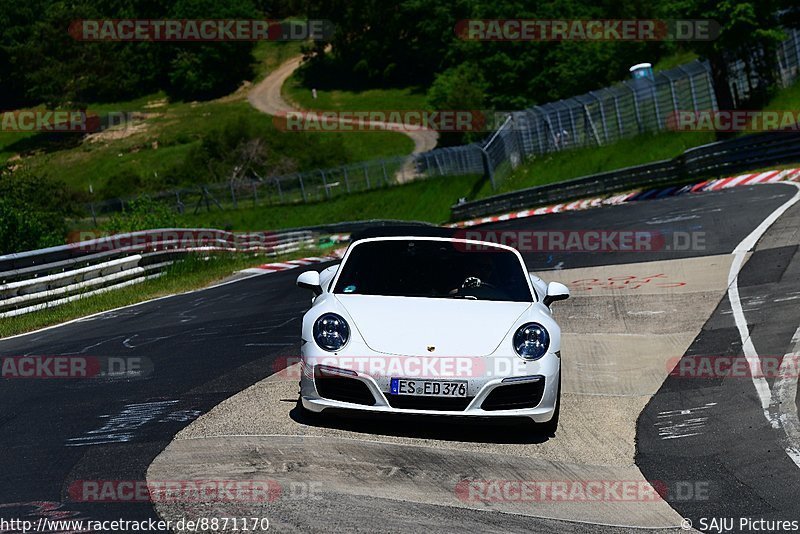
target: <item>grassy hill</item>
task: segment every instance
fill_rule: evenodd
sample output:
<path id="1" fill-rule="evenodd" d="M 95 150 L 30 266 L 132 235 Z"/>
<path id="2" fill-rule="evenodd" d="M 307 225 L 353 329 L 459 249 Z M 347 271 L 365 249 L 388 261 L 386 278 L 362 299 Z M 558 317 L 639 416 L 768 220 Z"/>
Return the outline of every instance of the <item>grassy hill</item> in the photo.
<path id="1" fill-rule="evenodd" d="M 251 84 L 247 82 L 234 94 L 209 102 L 169 102 L 161 93 L 130 101 L 88 106 L 88 111 L 104 115 L 111 112 L 127 113 L 133 120 L 123 126 L 87 136 L 58 134 L 0 132 L 0 162 L 25 167 L 34 173 L 63 181 L 73 190 L 86 191 L 92 186 L 98 198 L 157 191 L 187 181 L 206 181 L 208 177 L 194 176 L 192 167 L 198 151 L 209 137 L 225 135 L 225 130 L 247 129 L 262 140 L 267 151 L 265 173 L 294 172 L 410 153 L 414 143 L 404 135 L 394 132 L 360 132 L 356 135 L 345 133 L 315 132 L 284 132 L 275 127 L 271 118 L 253 109 L 245 99 Z M 260 80 L 273 68 L 300 51 L 300 42 L 262 42 L 254 49 L 253 60 Z"/>

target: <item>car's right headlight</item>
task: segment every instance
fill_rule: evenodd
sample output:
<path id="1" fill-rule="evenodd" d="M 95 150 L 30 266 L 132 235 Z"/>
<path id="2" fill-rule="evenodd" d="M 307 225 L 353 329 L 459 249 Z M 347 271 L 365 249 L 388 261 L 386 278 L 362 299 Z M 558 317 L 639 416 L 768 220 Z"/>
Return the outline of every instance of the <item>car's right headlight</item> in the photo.
<path id="1" fill-rule="evenodd" d="M 350 331 L 349 326 L 343 317 L 333 313 L 325 313 L 318 318 L 314 324 L 313 331 L 314 340 L 320 348 L 332 352 L 340 350 L 346 344 L 349 339 Z"/>
<path id="2" fill-rule="evenodd" d="M 549 347 L 550 339 L 549 334 L 543 326 L 533 322 L 524 324 L 518 328 L 514 336 L 513 341 L 514 349 L 518 355 L 527 360 L 537 360 L 545 355 Z"/>

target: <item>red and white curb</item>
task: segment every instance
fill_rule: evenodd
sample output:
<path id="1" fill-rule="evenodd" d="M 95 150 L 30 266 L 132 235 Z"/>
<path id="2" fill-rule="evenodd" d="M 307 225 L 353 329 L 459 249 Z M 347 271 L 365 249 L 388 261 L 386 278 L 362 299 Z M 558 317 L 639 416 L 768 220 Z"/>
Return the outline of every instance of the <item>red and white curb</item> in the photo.
<path id="1" fill-rule="evenodd" d="M 312 265 L 341 259 L 346 248 L 334 250 L 330 255 L 316 257 L 310 257 L 266 264 L 240 271 L 241 273 L 256 274 L 266 274 L 294 269 L 300 267 Z"/>
<path id="2" fill-rule="evenodd" d="M 510 220 L 560 212 L 582 210 L 608 205 L 616 205 L 626 203 L 636 199 L 640 200 L 707 191 L 715 191 L 740 186 L 788 181 L 800 181 L 800 169 L 788 169 L 784 170 L 776 170 L 705 181 L 680 187 L 650 190 L 637 190 L 617 195 L 578 200 L 568 203 L 557 204 L 500 215 L 485 217 L 446 225 L 450 227 L 463 228 L 488 223 Z M 330 255 L 306 258 L 270 263 L 240 271 L 249 274 L 265 274 L 284 271 L 319 263 L 338 260 L 343 257 L 346 247 L 333 251 Z M 349 234 L 332 236 L 335 243 L 349 239 Z"/>
<path id="3" fill-rule="evenodd" d="M 622 204 L 634 200 L 640 200 L 708 191 L 715 191 L 740 186 L 788 181 L 800 181 L 800 169 L 787 169 L 763 172 L 705 181 L 696 184 L 679 187 L 651 190 L 637 190 L 617 195 L 578 200 L 568 203 L 563 203 L 498 215 L 480 218 L 449 224 L 448 227 L 463 228 L 483 224 L 529 217 L 547 214 L 588 209 L 601 206 Z"/>

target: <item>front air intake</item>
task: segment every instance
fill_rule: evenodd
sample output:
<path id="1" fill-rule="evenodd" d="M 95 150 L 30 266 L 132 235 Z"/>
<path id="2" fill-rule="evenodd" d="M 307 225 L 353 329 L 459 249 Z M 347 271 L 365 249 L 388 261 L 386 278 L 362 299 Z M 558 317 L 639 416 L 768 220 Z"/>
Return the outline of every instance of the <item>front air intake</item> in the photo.
<path id="1" fill-rule="evenodd" d="M 502 385 L 492 390 L 480 407 L 487 411 L 509 410 L 518 409 L 535 408 L 541 401 L 544 392 L 545 382 L 543 377 L 538 380 L 518 384 Z"/>
<path id="2" fill-rule="evenodd" d="M 358 379 L 322 371 L 319 366 L 315 366 L 314 373 L 315 386 L 320 397 L 333 400 L 369 406 L 375 405 L 375 399 L 366 384 Z"/>

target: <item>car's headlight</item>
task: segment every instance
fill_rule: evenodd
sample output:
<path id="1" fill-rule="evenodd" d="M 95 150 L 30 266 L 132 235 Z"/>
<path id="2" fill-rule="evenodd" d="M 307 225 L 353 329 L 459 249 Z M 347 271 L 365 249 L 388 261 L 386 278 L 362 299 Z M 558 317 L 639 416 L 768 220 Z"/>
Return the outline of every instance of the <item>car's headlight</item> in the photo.
<path id="1" fill-rule="evenodd" d="M 313 331 L 314 338 L 318 346 L 327 351 L 336 351 L 340 349 L 347 343 L 350 333 L 349 327 L 346 321 L 339 315 L 332 313 L 326 313 L 319 317 L 314 324 Z"/>
<path id="2" fill-rule="evenodd" d="M 537 323 L 527 323 L 518 328 L 514 336 L 513 341 L 514 348 L 518 355 L 527 360 L 537 360 L 545 355 L 549 347 L 550 339 L 549 334 L 543 326 Z"/>

